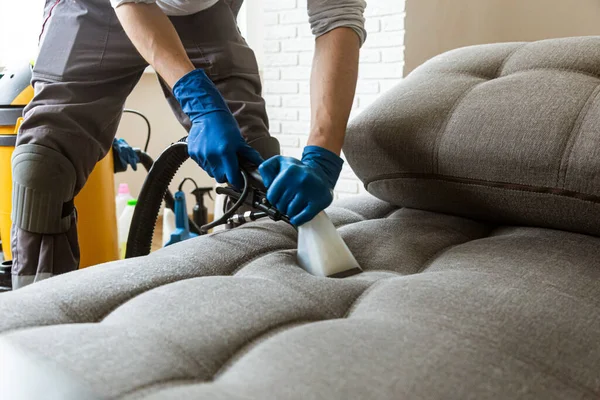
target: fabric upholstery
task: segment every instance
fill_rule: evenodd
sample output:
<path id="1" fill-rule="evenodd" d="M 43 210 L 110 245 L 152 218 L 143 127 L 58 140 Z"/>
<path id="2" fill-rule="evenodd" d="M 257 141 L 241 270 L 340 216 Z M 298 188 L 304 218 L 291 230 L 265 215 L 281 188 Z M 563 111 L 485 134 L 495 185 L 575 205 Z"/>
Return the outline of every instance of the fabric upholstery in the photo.
<path id="1" fill-rule="evenodd" d="M 451 213 L 494 222 L 546 227 L 599 235 L 600 231 L 600 84 L 600 36 L 546 40 L 532 43 L 502 43 L 457 49 L 433 58 L 415 70 L 402 82 L 384 95 L 351 122 L 344 150 L 349 162 L 370 193 L 394 205 Z"/>
<path id="2" fill-rule="evenodd" d="M 600 70 L 598 38 L 574 38 L 526 44 L 497 44 L 453 51 L 428 62 L 354 121 L 346 148 L 348 159 L 372 193 L 335 202 L 327 212 L 364 272 L 344 279 L 321 278 L 308 274 L 296 263 L 296 230 L 282 222 L 262 221 L 175 244 L 144 257 L 104 264 L 58 276 L 0 296 L 0 393 L 11 399 L 211 399 L 345 400 L 550 399 L 589 400 L 600 399 L 600 237 L 589 234 L 599 230 L 595 170 L 598 135 L 595 93 Z M 19 396 L 39 388 L 44 395 Z"/>
<path id="3" fill-rule="evenodd" d="M 284 223 L 264 222 L 180 243 L 139 259 L 126 260 L 70 273 L 0 296 L 0 349 L 18 349 L 33 359 L 51 360 L 55 369 L 104 398 L 142 399 L 395 399 L 400 398 L 423 399 L 590 399 L 600 397 L 600 344 L 597 339 L 600 326 L 600 238 L 546 229 L 490 225 L 454 216 L 391 206 L 368 195 L 337 203 L 327 211 L 365 272 L 346 279 L 316 278 L 298 267 L 295 257 L 295 232 Z"/>

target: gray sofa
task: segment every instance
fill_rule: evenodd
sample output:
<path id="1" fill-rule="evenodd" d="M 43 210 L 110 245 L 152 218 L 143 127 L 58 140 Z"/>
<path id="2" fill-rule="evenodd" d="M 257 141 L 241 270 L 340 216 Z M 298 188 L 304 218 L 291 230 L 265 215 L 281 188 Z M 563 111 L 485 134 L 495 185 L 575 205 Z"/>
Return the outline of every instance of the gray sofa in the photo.
<path id="1" fill-rule="evenodd" d="M 600 73 L 600 36 L 525 43 L 505 43 L 457 49 L 428 61 L 350 123 L 345 150 L 348 160 L 371 194 L 334 203 L 327 211 L 365 272 L 345 279 L 316 278 L 298 267 L 295 257 L 296 232 L 284 223 L 260 222 L 174 245 L 145 257 L 102 265 L 56 277 L 0 297 L 0 388 L 10 399 L 34 398 L 36 389 L 46 398 L 207 399 L 600 399 Z"/>

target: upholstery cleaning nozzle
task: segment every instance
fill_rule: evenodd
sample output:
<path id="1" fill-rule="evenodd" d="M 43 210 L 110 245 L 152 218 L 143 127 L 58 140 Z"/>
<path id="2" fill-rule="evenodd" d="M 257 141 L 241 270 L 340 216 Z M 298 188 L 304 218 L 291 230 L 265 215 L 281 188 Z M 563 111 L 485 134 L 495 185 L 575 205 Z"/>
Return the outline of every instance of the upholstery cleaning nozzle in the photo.
<path id="1" fill-rule="evenodd" d="M 298 234 L 297 255 L 300 266 L 313 275 L 317 276 L 326 277 L 340 278 L 356 274 L 361 272 L 361 268 L 326 213 L 322 211 L 317 216 L 307 223 L 298 227 Z"/>

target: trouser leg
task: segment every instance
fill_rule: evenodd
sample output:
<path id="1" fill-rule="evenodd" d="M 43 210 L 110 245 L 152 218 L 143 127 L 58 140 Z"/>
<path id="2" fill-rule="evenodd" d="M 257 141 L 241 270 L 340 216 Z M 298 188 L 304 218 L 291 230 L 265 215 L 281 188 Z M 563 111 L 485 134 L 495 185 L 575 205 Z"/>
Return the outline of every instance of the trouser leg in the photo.
<path id="1" fill-rule="evenodd" d="M 72 205 L 73 198 L 81 190 L 94 167 L 109 151 L 118 125 L 126 97 L 134 87 L 146 65 L 124 33 L 109 2 L 105 0 L 56 1 L 49 0 L 45 9 L 46 20 L 32 79 L 35 95 L 24 111 L 24 119 L 17 137 L 17 145 L 13 158 L 13 222 L 11 243 L 13 256 L 13 287 L 17 288 L 41 279 L 76 269 L 79 263 L 79 248 L 77 238 L 76 211 Z"/>

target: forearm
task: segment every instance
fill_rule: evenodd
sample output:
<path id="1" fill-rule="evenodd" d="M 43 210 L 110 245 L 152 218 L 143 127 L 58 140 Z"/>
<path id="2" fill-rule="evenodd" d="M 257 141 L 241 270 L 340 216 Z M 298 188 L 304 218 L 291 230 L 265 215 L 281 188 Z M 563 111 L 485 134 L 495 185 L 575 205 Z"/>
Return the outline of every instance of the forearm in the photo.
<path id="1" fill-rule="evenodd" d="M 346 128 L 354 97 L 358 72 L 359 47 L 360 43 L 356 33 L 350 28 L 337 28 L 317 38 L 311 77 L 311 127 L 308 144 L 323 147 L 339 155 L 343 145 Z"/>
<path id="2" fill-rule="evenodd" d="M 187 55 L 180 39 L 172 23 L 156 4 L 132 3 L 127 3 L 116 8 L 116 13 L 126 33 L 140 54 L 171 87 L 184 75 L 194 70 L 194 66 Z"/>

